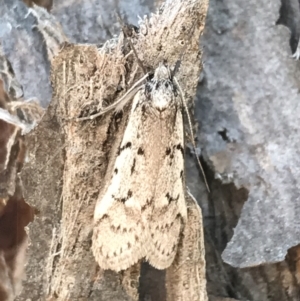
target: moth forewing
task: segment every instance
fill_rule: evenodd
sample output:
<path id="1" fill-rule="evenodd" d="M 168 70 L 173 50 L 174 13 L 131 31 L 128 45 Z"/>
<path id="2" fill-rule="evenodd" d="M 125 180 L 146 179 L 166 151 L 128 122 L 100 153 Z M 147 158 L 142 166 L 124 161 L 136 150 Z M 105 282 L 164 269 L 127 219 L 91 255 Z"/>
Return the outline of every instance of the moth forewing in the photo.
<path id="1" fill-rule="evenodd" d="M 139 259 L 146 258 L 150 264 L 159 269 L 164 269 L 170 266 L 176 254 L 182 223 L 186 218 L 187 212 L 184 195 L 184 136 L 182 114 L 182 103 L 171 80 L 169 69 L 161 64 L 156 70 L 153 79 L 146 84 L 143 89 L 138 92 L 134 98 L 128 121 L 115 163 L 111 180 L 104 193 L 98 200 L 95 211 L 94 218 L 95 223 L 92 248 L 95 257 L 100 266 L 105 269 L 111 269 L 117 271 L 125 269 L 137 262 Z"/>
<path id="2" fill-rule="evenodd" d="M 142 214 L 142 203 L 137 199 L 138 195 L 132 193 L 136 185 L 138 185 L 138 179 L 135 175 L 135 165 L 143 166 L 143 156 L 137 156 L 136 144 L 134 142 L 141 129 L 136 126 L 138 121 L 138 112 L 134 113 L 135 108 L 141 96 L 139 91 L 134 98 L 128 122 L 117 156 L 114 166 L 111 180 L 103 195 L 99 197 L 95 208 L 94 219 L 94 229 L 92 247 L 93 253 L 100 267 L 117 271 L 126 269 L 145 256 L 148 251 L 147 247 L 149 244 L 149 234 L 146 230 L 146 222 L 145 218 Z M 145 196 L 148 191 L 145 189 Z"/>
<path id="3" fill-rule="evenodd" d="M 160 128 L 164 128 L 159 138 L 161 142 L 160 151 L 161 161 L 159 165 L 159 171 L 157 175 L 155 199 L 149 225 L 152 239 L 152 249 L 150 254 L 147 254 L 147 260 L 155 267 L 159 269 L 164 269 L 170 266 L 173 261 L 177 251 L 178 242 L 181 229 L 182 223 L 186 218 L 186 208 L 184 194 L 184 154 L 182 114 L 180 104 L 176 97 L 171 107 L 165 110 L 164 116 L 157 125 L 158 133 Z"/>

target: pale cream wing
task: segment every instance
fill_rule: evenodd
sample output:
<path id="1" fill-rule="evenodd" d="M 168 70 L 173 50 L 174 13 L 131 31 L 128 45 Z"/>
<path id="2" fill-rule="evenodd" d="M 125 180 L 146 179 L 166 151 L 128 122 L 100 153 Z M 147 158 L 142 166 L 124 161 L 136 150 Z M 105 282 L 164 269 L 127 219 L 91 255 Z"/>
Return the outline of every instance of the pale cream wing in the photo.
<path id="1" fill-rule="evenodd" d="M 175 96 L 171 103 L 172 105 L 169 109 L 162 113 L 156 124 L 157 147 L 160 151 L 157 155 L 161 158 L 157 168 L 156 180 L 153 209 L 149 218 L 149 224 L 151 236 L 151 251 L 147 255 L 147 259 L 151 265 L 159 269 L 165 269 L 171 265 L 176 255 L 181 230 L 183 222 L 186 219 L 187 213 L 184 194 L 184 138 L 182 114 L 180 102 Z"/>
<path id="2" fill-rule="evenodd" d="M 145 175 L 144 168 L 145 164 L 145 160 L 138 137 L 143 137 L 143 128 L 141 125 L 141 107 L 137 105 L 141 102 L 142 93 L 138 92 L 134 99 L 128 122 L 115 164 L 111 181 L 105 193 L 98 201 L 95 209 L 94 218 L 94 230 L 92 248 L 96 260 L 103 269 L 109 269 L 117 271 L 123 270 L 134 264 L 140 259 L 146 256 L 149 251 L 150 243 L 150 238 L 149 229 L 147 225 L 146 216 L 142 214 L 143 210 L 147 207 L 147 199 L 151 199 L 149 189 L 143 187 L 143 183 Z"/>

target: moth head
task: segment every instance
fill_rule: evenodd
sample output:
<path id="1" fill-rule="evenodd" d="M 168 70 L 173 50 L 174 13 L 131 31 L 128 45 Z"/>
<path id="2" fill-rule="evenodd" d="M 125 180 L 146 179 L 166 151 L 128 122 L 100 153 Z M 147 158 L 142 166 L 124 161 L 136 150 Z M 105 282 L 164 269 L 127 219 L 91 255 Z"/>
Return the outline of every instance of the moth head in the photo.
<path id="1" fill-rule="evenodd" d="M 162 81 L 166 81 L 171 79 L 171 72 L 168 66 L 167 67 L 164 63 L 160 63 L 158 67 L 156 69 L 154 73 L 153 80 L 154 81 L 158 81 L 156 82 Z"/>
<path id="2" fill-rule="evenodd" d="M 169 67 L 163 63 L 160 63 L 156 69 L 151 79 L 147 83 L 145 87 L 145 91 L 149 101 L 152 107 L 159 111 L 163 111 L 171 106 L 174 101 L 174 99 L 177 95 L 176 87 L 173 83 L 171 75 L 171 71 Z"/>
<path id="3" fill-rule="evenodd" d="M 156 70 L 151 80 L 148 85 L 149 93 L 150 91 L 150 96 L 151 106 L 159 111 L 163 111 L 168 108 L 169 108 L 174 97 L 174 86 L 171 79 L 171 73 L 169 67 L 161 63 Z"/>

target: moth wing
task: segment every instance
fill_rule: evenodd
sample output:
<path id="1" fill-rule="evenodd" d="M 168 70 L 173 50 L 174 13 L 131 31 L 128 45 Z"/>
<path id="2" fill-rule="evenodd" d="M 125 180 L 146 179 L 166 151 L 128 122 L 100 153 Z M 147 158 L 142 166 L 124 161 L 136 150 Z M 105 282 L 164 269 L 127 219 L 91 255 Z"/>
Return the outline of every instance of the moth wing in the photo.
<path id="1" fill-rule="evenodd" d="M 141 99 L 139 91 L 134 99 L 128 122 L 115 164 L 111 181 L 104 195 L 98 199 L 95 210 L 94 217 L 94 228 L 92 250 L 98 264 L 104 269 L 110 269 L 116 271 L 123 270 L 134 264 L 140 259 L 146 256 L 149 251 L 150 241 L 149 229 L 147 225 L 146 217 L 141 213 L 144 205 L 143 200 L 148 198 L 147 194 L 150 193 L 147 189 L 143 189 L 139 177 L 144 173 L 143 169 L 145 157 L 138 154 L 140 147 L 138 137 L 143 136 L 140 118 L 142 115 L 140 111 L 141 107 L 137 105 Z"/>
<path id="2" fill-rule="evenodd" d="M 124 204 L 116 203 L 108 209 L 106 214 L 101 217 L 95 217 L 95 221 L 92 246 L 94 256 L 101 268 L 117 271 L 124 270 L 135 264 L 141 258 L 145 257 L 146 250 L 144 247 L 147 240 L 143 230 L 144 226 L 141 220 L 138 220 L 139 215 L 139 211 L 131 208 L 125 208 Z M 104 197 L 101 201 L 107 201 Z"/>
<path id="3" fill-rule="evenodd" d="M 181 108 L 178 104 L 178 106 L 169 110 L 169 116 L 162 120 L 162 124 L 157 125 L 163 130 L 161 134 L 161 141 L 163 141 L 161 148 L 160 155 L 162 159 L 157 178 L 156 190 L 155 194 L 151 219 L 149 223 L 151 239 L 151 250 L 147 255 L 147 259 L 151 265 L 159 269 L 165 269 L 171 265 L 176 255 L 182 226 L 182 222 L 186 219 L 187 211 L 184 194 L 184 141 L 183 122 Z"/>

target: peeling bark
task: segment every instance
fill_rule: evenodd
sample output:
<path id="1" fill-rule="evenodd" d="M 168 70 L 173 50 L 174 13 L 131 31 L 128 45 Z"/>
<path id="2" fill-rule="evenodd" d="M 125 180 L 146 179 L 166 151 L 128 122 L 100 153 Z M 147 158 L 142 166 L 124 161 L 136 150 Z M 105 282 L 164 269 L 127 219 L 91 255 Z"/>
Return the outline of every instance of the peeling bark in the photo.
<path id="1" fill-rule="evenodd" d="M 23 189 L 19 174 L 23 166 L 26 151 L 26 147 L 22 133 L 29 125 L 24 119 L 23 102 L 19 99 L 22 94 L 21 87 L 17 81 L 11 68 L 10 63 L 0 49 L 0 117 L 0 221 L 0 301 L 7 301 L 14 300 L 15 296 L 20 292 L 22 279 L 24 275 L 24 265 L 26 261 L 26 251 L 28 243 L 28 239 L 25 228 L 29 223 L 33 221 L 34 211 L 25 201 L 23 197 Z M 19 106 L 17 110 L 12 109 L 16 104 Z M 19 113 L 23 117 L 18 117 Z"/>

